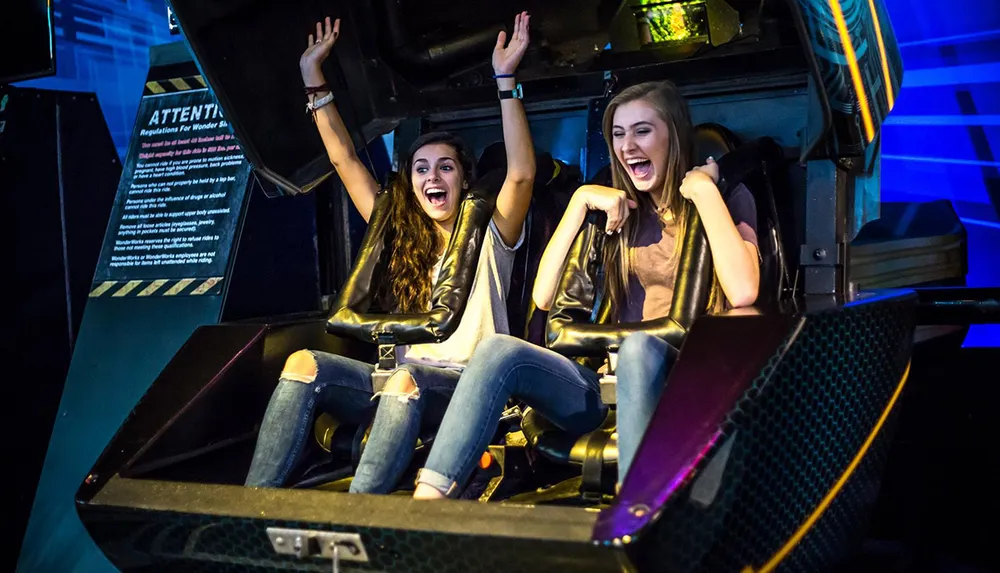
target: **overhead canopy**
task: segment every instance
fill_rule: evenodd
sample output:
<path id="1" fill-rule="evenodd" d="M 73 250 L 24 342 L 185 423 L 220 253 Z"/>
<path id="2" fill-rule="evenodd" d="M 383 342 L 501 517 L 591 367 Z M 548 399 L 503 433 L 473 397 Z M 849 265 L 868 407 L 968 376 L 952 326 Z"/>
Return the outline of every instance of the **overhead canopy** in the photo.
<path id="1" fill-rule="evenodd" d="M 750 80 L 808 71 L 823 89 L 817 91 L 825 123 L 813 137 L 817 154 L 858 155 L 873 141 L 899 90 L 903 71 L 883 0 L 768 0 L 762 11 L 758 0 L 698 0 L 679 2 L 644 0 L 537 0 L 526 2 L 487 0 L 333 0 L 293 3 L 276 0 L 228 0 L 224 2 L 172 0 L 172 6 L 187 40 L 245 151 L 261 176 L 288 193 L 306 192 L 333 172 L 315 128 L 306 112 L 298 61 L 316 21 L 328 15 L 342 20 L 340 39 L 324 70 L 345 121 L 359 145 L 393 129 L 404 118 L 498 109 L 489 58 L 499 30 L 510 27 L 516 12 L 525 8 L 532 12 L 532 47 L 518 72 L 529 104 L 601 97 L 612 73 L 619 86 L 648 79 L 669 78 L 685 89 L 737 89 Z"/>

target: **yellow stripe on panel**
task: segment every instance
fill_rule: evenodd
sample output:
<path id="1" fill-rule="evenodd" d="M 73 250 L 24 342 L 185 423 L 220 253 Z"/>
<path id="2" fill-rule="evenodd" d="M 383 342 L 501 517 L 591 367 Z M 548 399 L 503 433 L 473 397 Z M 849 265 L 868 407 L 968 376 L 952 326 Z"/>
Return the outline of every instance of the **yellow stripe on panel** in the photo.
<path id="1" fill-rule="evenodd" d="M 114 297 L 123 297 L 129 294 L 133 290 L 142 284 L 143 280 L 133 280 L 129 281 L 111 296 Z"/>
<path id="2" fill-rule="evenodd" d="M 213 277 L 205 281 L 189 294 L 194 295 L 201 295 L 209 291 L 213 287 L 220 281 L 222 280 L 222 277 Z"/>
<path id="3" fill-rule="evenodd" d="M 166 90 L 156 81 L 150 81 L 146 83 L 147 90 L 148 88 L 152 93 L 157 94 L 164 93 Z"/>
<path id="4" fill-rule="evenodd" d="M 910 363 L 908 363 L 894 393 L 891 397 L 869 435 L 839 479 L 833 485 L 811 514 L 788 540 L 769 561 L 758 569 L 747 566 L 742 569 L 741 573 L 770 573 L 776 569 L 787 555 L 791 552 L 816 523 L 836 497 L 857 468 L 874 441 L 895 405 L 908 379 L 910 371 Z"/>
<path id="5" fill-rule="evenodd" d="M 168 282 L 166 279 L 159 279 L 154 281 L 149 285 L 141 291 L 139 292 L 137 296 L 144 297 L 152 295 L 164 285 Z"/>
<path id="6" fill-rule="evenodd" d="M 193 280 L 195 279 L 187 278 L 181 280 L 165 292 L 163 296 L 174 296 L 178 294 L 185 289 L 185 288 L 195 281 Z"/>
<path id="7" fill-rule="evenodd" d="M 878 44 L 884 81 L 886 89 L 886 93 L 888 106 L 888 110 L 891 111 L 894 105 L 894 95 L 892 83 L 888 65 L 884 41 L 877 12 L 873 0 L 868 0 L 870 11 L 873 21 Z"/>
<path id="8" fill-rule="evenodd" d="M 89 297 L 100 297 L 117 283 L 117 281 L 103 281 L 101 285 L 94 289 L 89 295 Z"/>
<path id="9" fill-rule="evenodd" d="M 867 98 L 856 56 L 846 24 L 839 0 L 829 0 L 829 4 L 835 20 L 836 25 L 845 55 L 854 88 L 857 93 L 858 100 L 867 143 L 874 139 L 874 128 Z"/>
<path id="10" fill-rule="evenodd" d="M 182 78 L 173 78 L 169 80 L 170 83 L 180 90 L 190 90 L 191 86 Z"/>

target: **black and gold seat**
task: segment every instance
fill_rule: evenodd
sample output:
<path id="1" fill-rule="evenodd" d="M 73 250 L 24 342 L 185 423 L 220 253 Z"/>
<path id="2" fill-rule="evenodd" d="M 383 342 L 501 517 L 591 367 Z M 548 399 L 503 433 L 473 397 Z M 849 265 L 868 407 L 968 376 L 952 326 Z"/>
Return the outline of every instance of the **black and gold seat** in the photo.
<path id="1" fill-rule="evenodd" d="M 486 147 L 477 164 L 477 172 L 485 174 L 466 195 L 432 295 L 431 310 L 416 314 L 390 314 L 387 309 L 379 308 L 382 298 L 377 288 L 384 286 L 392 239 L 389 222 L 390 200 L 386 192 L 378 196 L 355 265 L 333 307 L 326 326 L 329 333 L 376 344 L 379 352 L 372 386 L 376 392 L 382 388 L 396 366 L 395 349 L 397 345 L 439 342 L 446 340 L 459 324 L 473 281 L 482 244 L 506 170 L 504 149 L 502 142 Z M 536 159 L 537 168 L 532 201 L 525 223 L 524 239 L 515 257 L 507 301 L 509 331 L 516 336 L 526 332 L 525 325 L 531 299 L 530 285 L 537 270 L 541 254 L 579 181 L 579 169 L 553 158 L 547 152 L 538 152 Z M 319 414 L 314 425 L 314 435 L 322 450 L 328 453 L 335 449 L 349 450 L 355 467 L 365 446 L 368 427 L 343 429 L 330 414 Z M 342 468 L 332 467 L 326 454 L 318 452 L 302 468 L 296 481 L 299 487 L 323 482 L 324 478 L 343 475 Z M 436 430 L 428 429 L 420 435 L 418 449 L 423 450 L 432 443 Z M 538 345 L 544 344 L 541 332 L 525 337 Z"/>
<path id="2" fill-rule="evenodd" d="M 605 357 L 609 371 L 601 379 L 602 400 L 611 406 L 608 417 L 599 429 L 581 436 L 568 435 L 530 408 L 523 414 L 522 429 L 529 444 L 545 457 L 558 463 L 582 465 L 583 476 L 581 489 L 584 494 L 610 493 L 609 469 L 616 465 L 618 456 L 615 429 L 616 377 L 617 349 L 629 334 L 640 331 L 652 334 L 668 342 L 674 353 L 679 353 L 688 329 L 708 309 L 713 271 L 711 252 L 698 212 L 691 208 L 687 214 L 688 233 L 681 248 L 672 305 L 669 316 L 636 324 L 613 324 L 609 322 L 611 312 L 607 299 L 601 296 L 600 265 L 604 234 L 602 217 L 596 213 L 589 214 L 570 251 L 556 298 L 547 318 L 546 342 L 549 348 L 564 355 L 588 361 L 594 367 Z M 719 187 L 724 197 L 740 183 L 747 183 L 757 203 L 760 252 L 762 261 L 759 292 L 769 302 L 782 298 L 786 264 L 780 240 L 780 227 L 772 193 L 783 159 L 780 147 L 772 139 L 764 138 L 744 144 L 729 130 L 719 124 L 702 124 L 696 127 L 696 156 L 701 164 L 710 156 L 719 157 L 720 177 Z"/>
<path id="3" fill-rule="evenodd" d="M 396 367 L 395 348 L 399 345 L 443 342 L 454 332 L 461 320 L 474 280 L 480 253 L 504 178 L 504 170 L 493 170 L 480 177 L 462 199 L 451 238 L 445 250 L 440 273 L 431 294 L 430 310 L 422 313 L 392 313 L 384 291 L 393 241 L 391 222 L 391 193 L 385 191 L 378 193 L 354 266 L 332 306 L 325 330 L 330 334 L 377 345 L 376 369 L 372 376 L 373 391 L 380 391 Z M 354 467 L 360 459 L 366 427 L 361 429 L 341 427 L 338 421 L 328 414 L 319 413 L 314 423 L 314 435 L 321 449 L 305 459 L 290 481 L 297 487 L 305 487 L 345 476 L 343 464 L 326 455 L 334 450 L 349 451 Z"/>

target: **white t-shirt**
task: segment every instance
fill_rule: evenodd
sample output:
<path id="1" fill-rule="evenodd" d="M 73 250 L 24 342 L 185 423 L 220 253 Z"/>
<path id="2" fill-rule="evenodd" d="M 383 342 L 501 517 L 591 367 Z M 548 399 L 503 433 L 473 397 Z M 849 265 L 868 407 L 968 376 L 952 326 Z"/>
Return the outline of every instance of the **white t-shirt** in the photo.
<path id="1" fill-rule="evenodd" d="M 490 231 L 485 236 L 472 287 L 463 316 L 457 328 L 447 340 L 440 342 L 396 347 L 397 363 L 412 363 L 451 368 L 464 368 L 478 344 L 485 337 L 493 333 L 509 334 L 509 328 L 506 303 L 515 256 L 524 239 L 524 225 L 516 245 L 512 248 L 505 244 L 492 218 L 489 224 Z M 443 257 L 438 260 L 432 272 L 436 280 L 441 268 Z"/>

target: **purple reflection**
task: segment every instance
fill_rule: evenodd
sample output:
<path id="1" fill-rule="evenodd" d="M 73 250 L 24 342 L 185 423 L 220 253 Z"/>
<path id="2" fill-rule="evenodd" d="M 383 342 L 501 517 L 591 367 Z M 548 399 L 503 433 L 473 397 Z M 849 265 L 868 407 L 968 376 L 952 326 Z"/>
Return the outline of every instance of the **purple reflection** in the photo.
<path id="1" fill-rule="evenodd" d="M 692 471 L 714 446 L 721 434 L 721 426 L 728 414 L 772 356 L 781 349 L 782 343 L 790 333 L 794 336 L 801 327 L 802 319 L 787 315 L 737 315 L 706 316 L 699 319 L 688 334 L 678 360 L 671 370 L 666 387 L 614 504 L 602 511 L 596 523 L 592 539 L 596 542 L 610 543 L 635 534 L 652 519 L 674 493 L 692 477 Z"/>

